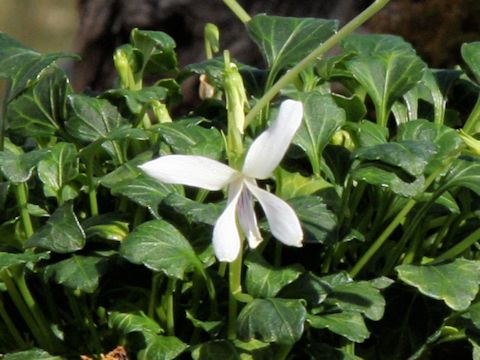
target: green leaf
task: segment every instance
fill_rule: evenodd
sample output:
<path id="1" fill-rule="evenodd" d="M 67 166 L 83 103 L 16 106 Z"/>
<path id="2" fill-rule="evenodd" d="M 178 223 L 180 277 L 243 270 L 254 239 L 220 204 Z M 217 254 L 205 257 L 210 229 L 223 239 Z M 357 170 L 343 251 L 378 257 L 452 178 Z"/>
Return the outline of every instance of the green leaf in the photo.
<path id="1" fill-rule="evenodd" d="M 171 193 L 163 199 L 163 204 L 174 209 L 177 212 L 185 216 L 189 221 L 211 225 L 214 225 L 221 214 L 224 210 L 225 206 L 224 202 L 218 203 L 201 203 L 187 198 L 176 193 Z"/>
<path id="2" fill-rule="evenodd" d="M 362 166 L 354 169 L 351 173 L 352 178 L 357 181 L 364 181 L 370 184 L 382 187 L 387 188 L 394 193 L 404 197 L 415 197 L 422 191 L 425 181 L 424 177 L 422 176 L 412 180 L 408 179 L 404 181 L 404 176 L 400 176 L 396 173 L 394 168 L 388 169 L 390 168 L 384 169 L 377 166 Z"/>
<path id="3" fill-rule="evenodd" d="M 22 253 L 4 252 L 0 252 L 0 271 L 13 267 L 24 264 L 30 263 L 34 263 L 44 259 L 48 259 L 50 254 L 46 252 L 38 253 L 33 253 L 27 250 L 26 252 Z"/>
<path id="4" fill-rule="evenodd" d="M 152 100 L 161 101 L 166 99 L 169 90 L 167 88 L 159 86 L 151 86 L 149 87 L 145 87 L 139 90 L 121 89 L 111 89 L 102 94 L 102 97 L 116 104 L 121 104 L 129 110 L 133 114 L 139 115 L 145 105 Z"/>
<path id="5" fill-rule="evenodd" d="M 123 221 L 123 217 L 115 213 L 108 213 L 88 218 L 83 221 L 81 225 L 85 232 L 87 238 L 97 236 L 103 239 L 118 241 L 122 241 L 128 234 L 129 230 L 127 222 Z"/>
<path id="6" fill-rule="evenodd" d="M 173 185 L 162 183 L 144 174 L 141 174 L 133 179 L 127 179 L 114 185 L 111 190 L 113 195 L 121 195 L 126 197 L 138 204 L 146 207 L 155 214 L 157 214 L 159 204 L 170 194 L 176 191 L 176 187 Z"/>
<path id="7" fill-rule="evenodd" d="M 111 189 L 116 185 L 123 181 L 128 180 L 134 179 L 142 173 L 138 166 L 152 159 L 152 155 L 153 155 L 151 151 L 147 151 L 138 155 L 134 158 L 125 163 L 117 168 L 111 172 L 105 175 L 100 179 L 100 183 L 105 186 Z"/>
<path id="8" fill-rule="evenodd" d="M 437 147 L 437 151 L 430 161 L 429 161 L 425 171 L 431 173 L 441 166 L 443 165 L 444 160 L 459 154 L 463 147 L 463 142 L 461 138 L 455 130 L 442 124 L 437 124 L 424 120 L 413 120 L 399 126 L 397 136 L 398 141 L 424 141 L 434 143 Z"/>
<path id="9" fill-rule="evenodd" d="M 156 336 L 149 339 L 148 343 L 146 348 L 138 353 L 138 360 L 171 360 L 175 359 L 188 348 L 188 345 L 184 343 L 176 337 L 172 336 Z"/>
<path id="10" fill-rule="evenodd" d="M 1 358 L 4 360 L 34 360 L 32 359 L 39 360 L 60 360 L 65 359 L 59 356 L 55 356 L 51 355 L 45 351 L 40 349 L 34 349 L 27 350 L 14 353 L 5 354 L 5 356 Z"/>
<path id="11" fill-rule="evenodd" d="M 153 31 L 133 29 L 131 33 L 131 42 L 135 49 L 139 51 L 142 57 L 142 73 L 149 74 L 158 74 L 167 71 L 176 70 L 177 66 L 177 58 L 174 50 L 176 45 L 172 37 L 165 33 L 160 31 Z"/>
<path id="12" fill-rule="evenodd" d="M 69 116 L 68 120 L 65 124 L 66 128 L 70 135 L 81 141 L 92 142 L 99 139 L 106 138 L 109 133 L 115 129 L 119 128 L 123 125 L 126 125 L 126 121 L 122 119 L 116 108 L 107 101 L 103 99 L 98 99 L 82 95 L 70 95 L 68 98 Z M 114 146 L 111 141 L 102 144 L 110 154 L 114 154 Z"/>
<path id="13" fill-rule="evenodd" d="M 8 129 L 15 134 L 24 137 L 46 137 L 55 135 L 64 120 L 66 116 L 65 106 L 66 102 L 66 98 L 72 91 L 71 87 L 68 80 L 63 71 L 56 69 L 41 76 L 39 80 L 10 103 L 7 109 Z"/>
<path id="14" fill-rule="evenodd" d="M 15 153 L 7 150 L 0 152 L 0 169 L 5 177 L 10 181 L 14 183 L 23 183 L 30 179 L 33 173 L 34 168 L 38 165 L 39 161 L 44 158 L 48 153 L 44 150 L 35 150 L 25 153 Z"/>
<path id="15" fill-rule="evenodd" d="M 50 148 L 50 151 L 47 156 L 40 161 L 38 165 L 38 175 L 40 179 L 44 184 L 44 191 L 47 196 L 57 196 L 64 186 L 74 179 L 79 174 L 78 165 L 78 160 L 76 147 L 70 143 L 59 143 Z"/>
<path id="16" fill-rule="evenodd" d="M 196 345 L 192 351 L 192 360 L 216 360 L 220 359 L 225 360 L 239 360 L 241 359 L 236 349 L 232 343 L 226 340 L 216 340 Z"/>
<path id="17" fill-rule="evenodd" d="M 367 120 L 364 120 L 357 124 L 348 123 L 346 127 L 348 129 L 352 129 L 355 134 L 356 143 L 358 144 L 358 147 L 368 147 L 387 143 L 387 139 L 389 134 L 388 128 L 384 127 L 372 122 Z"/>
<path id="18" fill-rule="evenodd" d="M 442 188 L 445 189 L 449 189 L 455 187 L 465 187 L 473 191 L 480 196 L 480 161 L 472 159 L 456 159 L 453 163 L 449 170 L 447 174 L 444 178 Z"/>
<path id="19" fill-rule="evenodd" d="M 185 238 L 174 226 L 163 220 L 153 220 L 140 225 L 131 233 L 127 237 L 122 243 L 120 249 L 121 254 L 132 263 L 138 264 L 142 264 L 155 271 L 162 271 L 168 276 L 183 279 L 184 273 L 190 271 L 194 268 L 203 268 L 201 264 L 189 242 Z"/>
<path id="20" fill-rule="evenodd" d="M 331 20 L 308 18 L 280 17 L 278 16 L 256 15 L 246 24 L 247 30 L 250 36 L 259 47 L 272 73 L 277 73 L 295 64 L 301 60 L 334 34 L 337 28 L 337 22 Z"/>
<path id="21" fill-rule="evenodd" d="M 320 190 L 333 187 L 333 185 L 320 177 L 306 177 L 298 173 L 292 173 L 279 167 L 274 172 L 276 183 L 276 193 L 282 198 L 287 200 L 292 198 L 311 195 Z"/>
<path id="22" fill-rule="evenodd" d="M 480 83 L 480 42 L 476 42 L 468 43 L 462 45 L 461 49 L 461 53 L 464 60 L 472 72 L 479 83 Z"/>
<path id="23" fill-rule="evenodd" d="M 179 154 L 196 155 L 203 156 L 218 160 L 220 159 L 224 148 L 224 144 L 222 136 L 216 128 L 204 128 L 200 126 L 202 119 L 195 118 L 184 120 L 176 121 L 172 123 L 163 123 L 154 128 L 158 131 L 161 137 L 172 149 L 175 153 Z"/>
<path id="24" fill-rule="evenodd" d="M 414 52 L 413 47 L 401 37 L 393 35 L 381 34 L 352 34 L 342 41 L 342 48 L 347 52 L 352 52 L 361 55 L 371 55 L 386 52 L 399 51 Z"/>
<path id="25" fill-rule="evenodd" d="M 306 316 L 306 310 L 301 300 L 292 300 L 273 298 L 271 299 L 256 299 L 246 305 L 240 313 L 237 319 L 237 325 L 239 337 L 243 339 L 251 339 L 256 337 L 265 342 L 273 342 L 285 345 L 292 345 L 301 338 L 304 328 L 304 323 Z"/>
<path id="26" fill-rule="evenodd" d="M 107 264 L 107 259 L 102 257 L 73 255 L 67 259 L 48 266 L 45 269 L 45 277 L 48 279 L 53 279 L 55 282 L 73 290 L 80 290 L 87 293 L 93 293 L 98 287 L 100 277 L 106 272 Z"/>
<path id="27" fill-rule="evenodd" d="M 313 343 L 307 350 L 312 359 L 319 360 L 360 360 L 361 358 L 349 353 L 344 349 L 340 349 L 334 348 L 326 344 L 320 343 Z"/>
<path id="28" fill-rule="evenodd" d="M 201 329 L 213 336 L 214 336 L 218 335 L 224 324 L 224 322 L 219 320 L 217 321 L 202 321 L 198 319 L 196 319 L 187 309 L 186 314 L 186 318 L 191 321 L 192 325 L 196 328 Z"/>
<path id="29" fill-rule="evenodd" d="M 413 52 L 403 50 L 397 51 L 379 52 L 369 56 L 363 55 L 354 58 L 346 62 L 346 66 L 352 73 L 355 78 L 365 89 L 374 103 L 377 116 L 377 123 L 386 127 L 389 112 L 394 102 L 417 84 L 421 79 L 426 66 Z"/>
<path id="30" fill-rule="evenodd" d="M 401 265 L 396 267 L 400 279 L 410 285 L 415 287 L 423 294 L 432 298 L 444 301 L 452 310 L 461 311 L 467 309 L 472 301 L 478 293 L 480 280 L 480 262 L 463 259 L 457 259 L 452 262 L 430 265 Z"/>
<path id="31" fill-rule="evenodd" d="M 346 119 L 351 122 L 359 122 L 364 118 L 367 113 L 367 109 L 365 104 L 363 100 L 358 96 L 354 95 L 350 97 L 346 97 L 342 95 L 338 94 L 332 94 L 333 99 L 340 108 L 344 110 Z"/>
<path id="32" fill-rule="evenodd" d="M 245 280 L 247 291 L 251 296 L 264 298 L 275 297 L 282 288 L 296 280 L 300 276 L 303 271 L 303 267 L 297 264 L 281 268 L 276 268 L 272 266 L 258 254 L 252 251 L 245 260 L 245 264 L 247 268 Z"/>
<path id="33" fill-rule="evenodd" d="M 331 95 L 323 95 L 318 92 L 312 92 L 301 95 L 300 99 L 302 100 L 304 108 L 304 115 L 302 123 L 295 136 L 293 142 L 302 148 L 306 153 L 313 167 L 319 160 L 319 154 L 321 154 L 335 132 L 339 130 L 345 121 L 345 112 L 336 104 Z M 321 170 L 314 167 L 314 171 Z"/>
<path id="34" fill-rule="evenodd" d="M 289 200 L 289 204 L 293 207 L 301 223 L 305 233 L 305 242 L 327 243 L 331 244 L 337 241 L 338 237 L 338 228 L 337 230 L 338 221 L 337 216 L 331 211 L 327 207 L 322 198 L 315 196 L 301 196 Z"/>
<path id="35" fill-rule="evenodd" d="M 363 160 L 377 161 L 401 168 L 412 176 L 418 176 L 423 174 L 427 165 L 437 152 L 438 148 L 435 144 L 427 140 L 406 140 L 404 141 L 392 142 L 365 147 L 357 149 L 353 154 L 355 158 Z"/>
<path id="36" fill-rule="evenodd" d="M 108 325 L 109 327 L 118 331 L 123 335 L 134 332 L 138 332 L 151 334 L 155 335 L 163 332 L 163 329 L 159 326 L 157 322 L 152 319 L 144 314 L 143 312 L 127 313 L 118 312 L 114 311 L 108 315 Z"/>
<path id="37" fill-rule="evenodd" d="M 27 87 L 29 82 L 35 80 L 40 73 L 58 59 L 67 57 L 79 59 L 75 55 L 60 53 L 47 54 L 43 55 L 36 52 L 25 47 L 20 43 L 15 40 L 4 33 L 0 32 L 0 78 L 11 79 L 11 87 L 8 100 L 12 100 L 23 90 Z"/>
<path id="38" fill-rule="evenodd" d="M 85 245 L 86 236 L 75 215 L 72 203 L 70 202 L 58 208 L 55 211 L 45 225 L 41 228 L 28 239 L 25 245 L 28 247 L 40 247 L 59 253 L 67 253 L 74 252 L 83 248 Z"/>
<path id="39" fill-rule="evenodd" d="M 354 342 L 361 343 L 365 341 L 370 335 L 363 318 L 359 313 L 353 312 L 344 312 L 340 313 L 326 314 L 321 316 L 311 315 L 307 315 L 307 320 L 311 326 L 318 329 L 322 329 L 326 328 L 330 331 L 345 337 L 349 340 Z"/>

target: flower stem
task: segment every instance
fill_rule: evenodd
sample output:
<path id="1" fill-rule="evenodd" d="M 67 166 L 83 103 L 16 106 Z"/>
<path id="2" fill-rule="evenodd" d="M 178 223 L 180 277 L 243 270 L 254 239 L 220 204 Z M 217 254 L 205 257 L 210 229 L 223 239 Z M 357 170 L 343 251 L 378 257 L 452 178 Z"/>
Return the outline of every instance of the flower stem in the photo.
<path id="1" fill-rule="evenodd" d="M 384 7 L 391 0 L 377 0 L 356 17 L 349 22 L 336 33 L 313 51 L 295 66 L 283 75 L 263 96 L 250 111 L 247 115 L 245 122 L 247 126 L 274 97 L 287 85 L 294 81 L 302 71 L 319 57 L 323 55 L 360 26 Z"/>
<path id="2" fill-rule="evenodd" d="M 18 346 L 19 347 L 23 348 L 26 344 L 8 313 L 4 308 L 3 299 L 0 299 L 0 316 L 4 322 L 9 332 L 12 336 Z"/>
<path id="3" fill-rule="evenodd" d="M 480 228 L 479 228 L 466 237 L 451 248 L 440 255 L 435 259 L 436 262 L 453 258 L 461 254 L 465 251 L 471 246 L 475 243 L 480 240 Z"/>
<path id="4" fill-rule="evenodd" d="M 241 248 L 239 255 L 229 266 L 229 287 L 230 291 L 229 296 L 229 307 L 228 326 L 227 335 L 228 339 L 232 340 L 236 338 L 236 325 L 238 306 L 236 295 L 241 294 L 242 290 L 241 285 L 241 280 L 242 262 L 243 252 Z"/>
<path id="5" fill-rule="evenodd" d="M 465 123 L 463 129 L 464 132 L 470 135 L 474 135 L 476 133 L 480 131 L 480 96 L 479 96 L 475 105 L 473 109 Z"/>
<path id="6" fill-rule="evenodd" d="M 96 193 L 96 189 L 93 177 L 93 161 L 94 159 L 92 155 L 87 161 L 86 166 L 86 170 L 88 185 L 88 195 L 89 199 L 91 216 L 97 216 L 98 214 L 98 205 Z"/>
<path id="7" fill-rule="evenodd" d="M 166 319 L 166 332 L 168 336 L 174 336 L 175 332 L 174 323 L 174 309 L 173 294 L 175 290 L 176 284 L 176 279 L 169 277 L 167 285 L 167 290 L 164 296 L 165 304 L 164 302 L 165 307 Z"/>
<path id="8" fill-rule="evenodd" d="M 20 214 L 26 237 L 27 238 L 31 237 L 34 233 L 30 215 L 28 211 L 28 201 L 27 188 L 25 183 L 19 183 L 14 185 L 15 193 Z"/>
<path id="9" fill-rule="evenodd" d="M 246 23 L 251 19 L 250 15 L 245 11 L 237 1 L 233 0 L 223 0 L 223 1 L 229 8 L 239 19 L 239 20 L 245 24 Z"/>

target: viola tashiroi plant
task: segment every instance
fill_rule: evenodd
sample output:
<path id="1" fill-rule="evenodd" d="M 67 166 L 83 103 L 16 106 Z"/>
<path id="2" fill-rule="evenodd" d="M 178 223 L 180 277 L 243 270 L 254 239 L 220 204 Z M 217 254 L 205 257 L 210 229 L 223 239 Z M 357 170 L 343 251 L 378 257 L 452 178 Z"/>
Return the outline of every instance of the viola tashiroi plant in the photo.
<path id="1" fill-rule="evenodd" d="M 302 246 L 303 234 L 298 218 L 293 209 L 282 199 L 257 186 L 256 179 L 266 179 L 280 163 L 301 123 L 303 115 L 303 107 L 301 101 L 287 100 L 281 104 L 278 116 L 271 126 L 260 135 L 251 145 L 246 155 L 241 171 L 237 170 L 217 161 L 201 156 L 179 155 L 167 155 L 148 162 L 140 166 L 143 171 L 154 178 L 164 183 L 188 185 L 214 191 L 228 187 L 228 197 L 227 206 L 216 222 L 213 231 L 213 244 L 216 256 L 221 261 L 232 262 L 238 257 L 242 244 L 237 222 L 246 236 L 250 247 L 255 249 L 262 240 L 255 216 L 253 198 L 257 199 L 264 211 L 272 233 L 278 240 L 287 245 L 298 247 Z"/>

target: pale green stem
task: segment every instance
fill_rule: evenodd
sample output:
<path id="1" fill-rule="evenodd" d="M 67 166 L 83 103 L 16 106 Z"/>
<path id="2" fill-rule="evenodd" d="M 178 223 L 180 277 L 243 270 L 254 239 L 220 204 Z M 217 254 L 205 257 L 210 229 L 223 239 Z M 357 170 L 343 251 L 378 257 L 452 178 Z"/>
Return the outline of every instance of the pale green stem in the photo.
<path id="1" fill-rule="evenodd" d="M 242 247 L 238 256 L 234 261 L 229 264 L 229 287 L 230 291 L 229 296 L 229 307 L 228 326 L 227 335 L 228 339 L 232 340 L 236 338 L 236 324 L 237 318 L 238 304 L 236 296 L 242 292 L 241 283 L 242 262 L 243 252 Z"/>
<path id="2" fill-rule="evenodd" d="M 463 128 L 463 131 L 470 135 L 474 135 L 476 133 L 480 131 L 480 96 L 479 96 L 476 103 L 465 124 Z"/>
<path id="3" fill-rule="evenodd" d="M 245 24 L 246 23 L 251 19 L 250 15 L 245 11 L 237 1 L 233 0 L 223 0 L 223 1 L 229 8 L 239 19 L 239 20 Z"/>
<path id="4" fill-rule="evenodd" d="M 155 313 L 155 309 L 156 305 L 159 282 L 161 275 L 160 273 L 153 273 L 152 276 L 150 293 L 149 304 L 147 313 L 149 317 L 153 319 Z"/>
<path id="5" fill-rule="evenodd" d="M 458 256 L 468 249 L 471 246 L 480 240 L 480 228 L 479 228 L 448 250 L 442 254 L 435 258 L 435 262 L 450 259 Z"/>
<path id="6" fill-rule="evenodd" d="M 168 336 L 174 336 L 175 332 L 174 323 L 174 306 L 173 295 L 175 290 L 176 284 L 176 279 L 172 278 L 168 278 L 167 289 L 165 296 L 166 318 L 166 332 Z"/>
<path id="7" fill-rule="evenodd" d="M 4 322 L 9 332 L 12 336 L 18 346 L 23 348 L 26 344 L 8 313 L 4 308 L 3 299 L 0 299 L 0 316 Z"/>
<path id="8" fill-rule="evenodd" d="M 19 183 L 14 185 L 18 208 L 19 208 L 20 215 L 24 229 L 26 237 L 27 238 L 31 237 L 34 232 L 29 212 L 28 211 L 28 202 L 27 187 L 25 183 Z"/>
<path id="9" fill-rule="evenodd" d="M 93 177 L 93 156 L 87 160 L 86 167 L 87 176 L 88 188 L 88 193 L 90 206 L 91 216 L 97 216 L 98 214 L 98 206 L 96 190 Z"/>
<path id="10" fill-rule="evenodd" d="M 359 27 L 370 18 L 384 7 L 391 0 L 377 0 L 356 17 L 349 22 L 336 33 L 313 51 L 299 63 L 281 77 L 263 96 L 255 105 L 247 115 L 245 122 L 247 126 L 276 95 L 287 85 L 294 81 L 306 67 L 330 50 L 347 36 Z"/>
<path id="11" fill-rule="evenodd" d="M 350 275 L 353 279 L 364 267 L 370 260 L 373 256 L 381 247 L 397 227 L 399 225 L 403 222 L 405 218 L 412 209 L 416 203 L 416 199 L 410 199 L 387 227 L 381 234 L 373 243 L 364 255 L 362 256 L 351 270 Z M 442 166 L 434 172 L 426 179 L 425 184 L 423 190 L 426 191 L 431 184 L 445 167 Z"/>

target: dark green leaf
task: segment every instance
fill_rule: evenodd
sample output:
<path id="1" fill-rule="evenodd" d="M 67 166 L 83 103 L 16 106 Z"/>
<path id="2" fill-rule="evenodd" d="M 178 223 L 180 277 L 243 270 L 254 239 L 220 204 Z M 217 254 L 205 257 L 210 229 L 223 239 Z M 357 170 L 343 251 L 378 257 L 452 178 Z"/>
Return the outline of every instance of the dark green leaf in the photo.
<path id="1" fill-rule="evenodd" d="M 311 195 L 323 189 L 331 188 L 334 186 L 321 177 L 306 177 L 296 172 L 292 173 L 279 167 L 275 170 L 274 174 L 276 182 L 276 193 L 284 199 L 290 199 L 296 197 L 306 196 Z"/>
<path id="2" fill-rule="evenodd" d="M 112 89 L 102 94 L 102 98 L 107 99 L 113 103 L 117 104 L 117 102 L 122 104 L 127 107 L 130 112 L 137 115 L 141 112 L 144 106 L 149 102 L 153 100 L 162 101 L 166 99 L 168 93 L 168 89 L 160 86 L 152 86 L 148 87 L 145 87 L 139 90 L 119 89 Z"/>
<path id="3" fill-rule="evenodd" d="M 360 97 L 354 95 L 350 97 L 346 97 L 342 95 L 336 94 L 332 94 L 333 99 L 340 108 L 344 110 L 345 114 L 345 118 L 350 122 L 358 122 L 363 119 L 367 113 L 367 109 L 364 102 Z"/>
<path id="4" fill-rule="evenodd" d="M 479 83 L 480 81 L 480 42 L 474 42 L 468 43 L 462 45 L 461 49 L 461 53 L 464 60 L 476 78 Z"/>
<path id="5" fill-rule="evenodd" d="M 360 55 L 367 55 L 367 56 L 385 52 L 399 51 L 414 52 L 413 47 L 399 36 L 380 34 L 351 34 L 342 43 L 343 49 L 347 52 L 353 52 Z"/>
<path id="6" fill-rule="evenodd" d="M 443 181 L 442 187 L 445 189 L 449 189 L 453 187 L 465 187 L 473 191 L 480 196 L 480 161 L 476 160 L 456 159 L 453 163 Z"/>
<path id="7" fill-rule="evenodd" d="M 192 359 L 197 360 L 216 360 L 220 359 L 225 360 L 239 360 L 241 359 L 237 351 L 231 342 L 224 340 L 216 340 L 204 343 L 203 343 L 194 347 L 192 351 Z"/>
<path id="8" fill-rule="evenodd" d="M 326 328 L 330 331 L 345 337 L 351 341 L 360 343 L 367 339 L 370 335 L 363 318 L 359 313 L 353 312 L 344 312 L 340 313 L 326 314 L 321 316 L 309 315 L 306 317 L 311 326 L 318 329 L 322 329 Z"/>
<path id="9" fill-rule="evenodd" d="M 43 259 L 48 259 L 50 254 L 46 252 L 40 253 L 34 253 L 27 251 L 23 253 L 0 252 L 0 271 L 23 264 L 32 263 L 38 262 Z"/>
<path id="10" fill-rule="evenodd" d="M 201 119 L 189 119 L 187 120 L 182 120 L 171 123 L 160 124 L 156 128 L 164 141 L 172 148 L 175 153 L 180 154 L 196 155 L 208 157 L 214 159 L 219 160 L 223 152 L 224 144 L 222 136 L 218 130 L 212 127 L 207 129 L 199 126 Z"/>
<path id="11" fill-rule="evenodd" d="M 359 148 L 353 153 L 354 157 L 363 160 L 377 161 L 394 166 L 399 167 L 413 176 L 418 176 L 423 174 L 427 165 L 438 151 L 438 147 L 432 142 L 428 140 L 407 140 L 405 141 L 399 141 Z"/>
<path id="12" fill-rule="evenodd" d="M 61 207 L 57 208 L 45 225 L 41 228 L 31 237 L 27 240 L 26 247 L 40 247 L 59 253 L 65 253 L 74 252 L 81 249 L 85 246 L 85 234 L 77 219 L 74 212 L 72 203 L 67 203 Z"/>
<path id="13" fill-rule="evenodd" d="M 7 109 L 8 129 L 17 135 L 25 137 L 44 137 L 53 136 L 61 126 L 60 124 L 64 121 L 66 115 L 65 110 L 66 96 L 72 92 L 69 82 L 63 71 L 56 69 L 40 77 L 38 81 L 11 102 Z"/>
<path id="14" fill-rule="evenodd" d="M 87 238 L 97 236 L 104 239 L 118 241 L 122 241 L 128 234 L 129 230 L 127 222 L 123 221 L 122 217 L 114 213 L 109 213 L 89 218 L 83 221 L 81 225 L 85 231 Z"/>
<path id="15" fill-rule="evenodd" d="M 166 33 L 159 31 L 153 31 L 133 29 L 131 33 L 131 42 L 135 48 L 135 50 L 139 51 L 143 59 L 142 68 L 143 72 L 147 74 L 158 74 L 167 71 L 176 70 L 177 64 L 176 54 L 174 50 L 176 45 L 174 40 Z"/>
<path id="16" fill-rule="evenodd" d="M 31 350 L 27 350 L 14 353 L 5 354 L 5 356 L 1 358 L 4 360 L 62 360 L 63 358 L 59 356 L 55 356 L 51 355 L 45 351 L 40 349 L 29 349 Z"/>
<path id="17" fill-rule="evenodd" d="M 177 212 L 185 216 L 190 221 L 212 225 L 214 225 L 224 209 L 225 205 L 224 203 L 208 203 L 208 204 L 197 202 L 175 193 L 171 193 L 163 199 L 163 204 L 173 208 Z"/>
<path id="18" fill-rule="evenodd" d="M 201 268 L 202 266 L 193 249 L 189 243 L 179 231 L 175 227 L 163 220 L 154 220 L 144 223 L 139 226 L 131 233 L 127 237 L 122 243 L 120 250 L 121 254 L 131 262 L 137 264 L 142 264 L 156 271 L 162 271 L 168 276 L 174 277 L 182 279 L 185 272 L 192 270 L 194 268 Z"/>
<path id="19" fill-rule="evenodd" d="M 359 360 L 362 359 L 341 349 L 334 348 L 326 344 L 312 343 L 308 350 L 307 350 L 312 359 L 319 360 Z"/>
<path id="20" fill-rule="evenodd" d="M 396 267 L 400 279 L 410 285 L 415 287 L 423 294 L 432 298 L 442 300 L 453 310 L 460 311 L 467 309 L 472 301 L 478 293 L 480 280 L 480 262 L 463 259 L 457 259 L 452 262 L 430 265 L 401 265 Z"/>
<path id="21" fill-rule="evenodd" d="M 293 142 L 301 147 L 306 153 L 312 165 L 318 162 L 319 156 L 335 132 L 338 131 L 345 121 L 345 112 L 341 108 L 337 106 L 331 95 L 323 95 L 318 92 L 311 92 L 302 95 L 300 98 L 302 100 L 304 108 L 304 114 L 302 123 L 295 136 Z"/>
<path id="22" fill-rule="evenodd" d="M 9 100 L 15 98 L 21 91 L 27 87 L 29 82 L 35 80 L 41 72 L 55 61 L 61 58 L 70 57 L 77 58 L 76 56 L 63 53 L 56 53 L 43 55 L 36 52 L 25 47 L 21 44 L 4 33 L 0 32 L 0 78 L 10 79 L 12 83 L 9 96 Z"/>
<path id="23" fill-rule="evenodd" d="M 55 282 L 73 290 L 80 290 L 87 293 L 93 293 L 98 287 L 100 277 L 106 272 L 107 264 L 107 259 L 102 257 L 86 256 L 73 255 L 67 259 L 54 264 L 50 265 L 45 268 L 45 274 L 46 278 L 53 279 Z"/>
<path id="24" fill-rule="evenodd" d="M 299 340 L 302 335 L 304 328 L 304 323 L 306 316 L 306 310 L 301 300 L 291 300 L 274 298 L 272 299 L 256 299 L 249 303 L 243 308 L 238 317 L 237 322 L 238 331 L 240 338 L 247 339 L 258 338 L 265 342 L 273 342 L 286 345 L 292 345 Z"/>
<path id="25" fill-rule="evenodd" d="M 444 160 L 457 155 L 463 147 L 463 142 L 461 138 L 455 130 L 446 126 L 441 124 L 437 124 L 424 120 L 414 120 L 399 126 L 397 135 L 397 139 L 401 141 L 415 141 L 415 140 L 431 142 L 437 145 L 437 152 L 429 162 L 426 169 L 427 174 L 434 171 L 442 165 Z"/>
<path id="26" fill-rule="evenodd" d="M 315 196 L 303 196 L 290 199 L 289 202 L 295 210 L 305 232 L 305 242 L 334 243 L 338 238 L 338 233 L 337 224 L 338 220 L 336 215 L 328 209 L 322 198 Z"/>
<path id="27" fill-rule="evenodd" d="M 224 322 L 222 321 L 203 321 L 199 320 L 192 316 L 192 315 L 187 309 L 186 314 L 186 318 L 191 321 L 193 326 L 197 328 L 201 329 L 210 334 L 214 336 L 217 336 L 224 324 Z"/>
<path id="28" fill-rule="evenodd" d="M 116 185 L 123 181 L 135 179 L 137 177 L 142 173 L 138 166 L 152 159 L 152 152 L 148 151 L 136 156 L 134 159 L 130 160 L 106 175 L 100 179 L 100 183 L 108 188 L 112 188 Z"/>
<path id="29" fill-rule="evenodd" d="M 372 122 L 367 120 L 364 120 L 357 124 L 348 123 L 346 127 L 351 128 L 355 133 L 355 137 L 359 147 L 368 147 L 376 145 L 383 144 L 387 143 L 387 139 L 389 134 L 388 128 L 384 127 Z"/>
<path id="30" fill-rule="evenodd" d="M 126 124 L 125 120 L 122 119 L 117 109 L 106 100 L 93 98 L 83 95 L 68 95 L 69 114 L 69 118 L 65 125 L 68 132 L 77 139 L 87 142 L 92 142 L 99 139 L 106 138 L 110 132 Z M 110 142 L 102 144 L 110 154 L 114 153 L 114 144 Z"/>
<path id="31" fill-rule="evenodd" d="M 247 23 L 247 30 L 251 38 L 256 42 L 267 62 L 271 71 L 275 73 L 297 63 L 309 54 L 323 42 L 329 38 L 335 33 L 337 26 L 337 22 L 331 20 L 308 18 L 280 17 L 278 16 L 256 15 Z"/>
<path id="32" fill-rule="evenodd" d="M 132 332 L 139 332 L 153 334 L 159 334 L 163 332 L 163 329 L 154 320 L 147 316 L 143 312 L 129 313 L 113 312 L 109 314 L 108 321 L 108 326 L 116 330 L 125 335 Z"/>
<path id="33" fill-rule="evenodd" d="M 149 339 L 146 348 L 138 353 L 138 360 L 171 360 L 175 359 L 188 348 L 188 345 L 184 343 L 176 337 L 172 336 L 156 336 Z"/>
<path id="34" fill-rule="evenodd" d="M 5 177 L 13 183 L 20 183 L 25 182 L 32 176 L 34 168 L 38 165 L 39 161 L 44 158 L 48 153 L 44 150 L 35 150 L 25 153 L 15 153 L 7 150 L 0 152 L 0 169 Z"/>
<path id="35" fill-rule="evenodd" d="M 425 181 L 423 176 L 417 178 L 410 181 L 403 180 L 403 177 L 395 173 L 395 169 L 384 169 L 377 166 L 363 166 L 353 170 L 351 174 L 353 179 L 357 181 L 364 181 L 370 184 L 379 186 L 385 188 L 387 188 L 394 193 L 406 197 L 415 197 L 422 191 Z"/>
<path id="36" fill-rule="evenodd" d="M 251 252 L 244 262 L 247 268 L 245 281 L 247 290 L 250 296 L 264 298 L 275 297 L 282 288 L 296 280 L 300 276 L 303 271 L 303 267 L 299 265 L 293 265 L 281 268 L 276 268 L 267 263 L 261 256 L 254 252 Z"/>
<path id="37" fill-rule="evenodd" d="M 70 143 L 59 143 L 49 149 L 50 151 L 47 156 L 40 161 L 38 165 L 38 175 L 40 179 L 44 184 L 44 191 L 47 196 L 57 196 L 64 186 L 76 177 L 79 173 L 77 151 L 74 145 Z"/>

